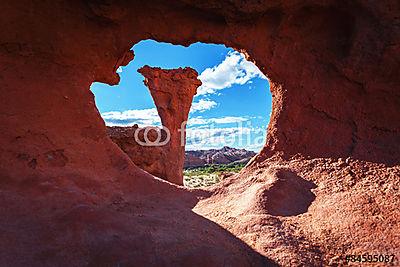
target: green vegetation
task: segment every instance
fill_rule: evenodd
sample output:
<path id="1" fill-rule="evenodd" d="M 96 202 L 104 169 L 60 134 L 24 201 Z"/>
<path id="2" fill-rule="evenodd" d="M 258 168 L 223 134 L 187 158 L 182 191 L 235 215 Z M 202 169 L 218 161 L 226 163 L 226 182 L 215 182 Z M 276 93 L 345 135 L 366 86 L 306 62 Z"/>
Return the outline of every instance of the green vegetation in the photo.
<path id="1" fill-rule="evenodd" d="M 184 170 L 184 175 L 187 176 L 192 176 L 205 175 L 216 174 L 220 175 L 221 173 L 230 172 L 234 172 L 236 173 L 240 171 L 245 165 L 245 163 L 240 163 L 234 164 L 230 164 L 209 165 L 208 165 L 200 167 L 196 167 L 190 168 Z"/>
<path id="2" fill-rule="evenodd" d="M 215 184 L 221 181 L 223 174 L 238 173 L 245 165 L 245 163 L 238 163 L 234 164 L 230 164 L 208 165 L 206 166 L 190 168 L 184 170 L 184 182 L 185 186 L 193 188 L 208 186 Z"/>

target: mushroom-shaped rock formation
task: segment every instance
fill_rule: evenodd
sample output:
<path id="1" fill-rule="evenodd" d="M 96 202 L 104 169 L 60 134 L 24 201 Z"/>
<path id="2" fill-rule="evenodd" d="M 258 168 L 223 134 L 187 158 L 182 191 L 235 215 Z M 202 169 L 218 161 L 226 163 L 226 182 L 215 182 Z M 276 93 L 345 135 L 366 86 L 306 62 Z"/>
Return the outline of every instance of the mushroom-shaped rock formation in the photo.
<path id="1" fill-rule="evenodd" d="M 183 185 L 183 169 L 185 154 L 185 135 L 186 124 L 193 98 L 197 91 L 197 88 L 202 84 L 197 78 L 198 74 L 194 69 L 190 68 L 166 70 L 145 66 L 138 70 L 145 78 L 144 84 L 148 87 L 153 98 L 162 122 L 163 127 L 168 135 L 168 143 L 161 142 L 164 151 L 161 161 L 162 169 L 151 173 L 176 184 Z"/>

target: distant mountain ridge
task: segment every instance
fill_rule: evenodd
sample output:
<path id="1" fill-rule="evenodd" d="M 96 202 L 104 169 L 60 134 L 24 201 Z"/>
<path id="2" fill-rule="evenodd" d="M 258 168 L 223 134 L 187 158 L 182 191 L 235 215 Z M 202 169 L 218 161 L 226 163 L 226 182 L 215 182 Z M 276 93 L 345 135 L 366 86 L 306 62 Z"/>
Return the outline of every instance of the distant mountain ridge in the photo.
<path id="1" fill-rule="evenodd" d="M 185 153 L 185 158 L 184 167 L 187 168 L 194 167 L 198 167 L 213 164 L 227 164 L 237 162 L 237 163 L 248 162 L 252 157 L 256 155 L 255 152 L 244 149 L 231 148 L 231 147 L 226 146 L 220 149 L 201 150 L 187 151 Z"/>

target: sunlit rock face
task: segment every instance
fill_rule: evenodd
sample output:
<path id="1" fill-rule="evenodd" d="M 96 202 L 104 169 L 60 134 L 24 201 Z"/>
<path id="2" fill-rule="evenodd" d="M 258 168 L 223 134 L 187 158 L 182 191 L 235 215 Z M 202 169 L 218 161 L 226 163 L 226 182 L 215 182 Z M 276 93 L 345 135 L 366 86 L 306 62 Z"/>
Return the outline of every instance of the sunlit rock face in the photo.
<path id="1" fill-rule="evenodd" d="M 149 89 L 154 101 L 162 123 L 162 128 L 153 127 L 139 128 L 137 125 L 132 127 L 108 127 L 108 133 L 111 138 L 132 160 L 135 164 L 144 170 L 158 177 L 179 185 L 183 185 L 183 168 L 185 157 L 185 131 L 189 113 L 193 98 L 197 90 L 201 83 L 197 78 L 198 74 L 194 69 L 190 68 L 166 70 L 145 66 L 138 71 L 145 77 L 145 84 Z"/>
<path id="2" fill-rule="evenodd" d="M 186 125 L 193 97 L 201 83 L 197 78 L 198 74 L 194 69 L 190 68 L 166 70 L 146 66 L 138 70 L 145 78 L 144 83 L 149 89 L 161 119 L 162 125 L 166 128 L 168 137 L 167 143 L 163 147 L 166 156 L 161 159 L 164 165 L 162 173 L 160 177 L 177 184 L 183 185 L 183 168 L 185 156 L 185 151 Z"/>
<path id="3" fill-rule="evenodd" d="M 13 266 L 97 266 L 101 265 L 182 266 L 263 266 L 276 262 L 285 266 L 343 265 L 343 256 L 360 253 L 393 254 L 399 259 L 399 220 L 400 98 L 399 23 L 400 3 L 396 1 L 238 1 L 234 0 L 108 1 L 21 1 L 1 1 L 0 32 L 0 242 L 0 262 Z M 189 191 L 157 179 L 142 170 L 109 138 L 89 88 L 94 81 L 116 84 L 119 80 L 116 70 L 134 57 L 129 51 L 133 44 L 146 39 L 189 45 L 194 42 L 221 43 L 245 52 L 269 78 L 273 97 L 273 108 L 265 148 L 241 173 L 208 190 Z M 287 193 L 283 201 L 274 201 L 283 191 Z"/>

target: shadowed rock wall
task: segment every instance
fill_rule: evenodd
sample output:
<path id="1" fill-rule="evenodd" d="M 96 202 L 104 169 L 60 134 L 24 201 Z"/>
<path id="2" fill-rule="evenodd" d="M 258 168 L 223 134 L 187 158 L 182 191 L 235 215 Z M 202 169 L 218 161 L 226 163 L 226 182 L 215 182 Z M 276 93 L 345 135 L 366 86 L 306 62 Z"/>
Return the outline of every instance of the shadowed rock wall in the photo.
<path id="1" fill-rule="evenodd" d="M 157 177 L 167 180 L 166 169 L 173 168 L 179 168 L 179 166 L 175 166 L 167 165 L 168 158 L 172 156 L 168 154 L 168 150 L 166 146 L 147 146 L 146 143 L 151 142 L 157 143 L 166 141 L 166 133 L 160 128 L 153 127 L 143 128 L 138 127 L 138 124 L 130 127 L 119 127 L 115 126 L 111 127 L 107 127 L 107 132 L 112 141 L 120 147 L 138 167 Z M 147 130 L 146 137 L 148 142 L 144 139 L 146 128 Z M 174 158 L 173 154 L 172 158 Z"/>

